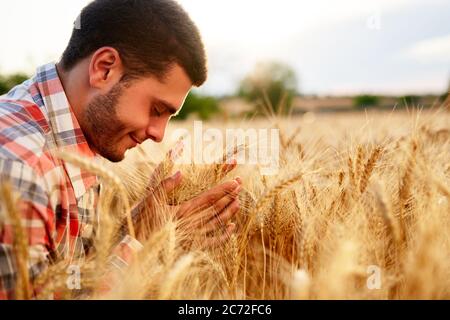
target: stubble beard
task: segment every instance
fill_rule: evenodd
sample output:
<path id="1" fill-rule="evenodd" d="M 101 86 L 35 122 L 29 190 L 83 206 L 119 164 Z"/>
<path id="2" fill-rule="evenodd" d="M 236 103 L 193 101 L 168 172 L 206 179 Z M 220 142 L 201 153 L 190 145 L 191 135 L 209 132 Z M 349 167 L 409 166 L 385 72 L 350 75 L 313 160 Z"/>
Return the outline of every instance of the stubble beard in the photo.
<path id="1" fill-rule="evenodd" d="M 116 109 L 118 102 L 123 90 L 123 84 L 119 82 L 106 94 L 97 96 L 88 104 L 83 115 L 84 124 L 83 132 L 90 147 L 98 154 L 112 162 L 117 162 L 122 161 L 124 157 L 124 152 L 119 151 L 117 146 L 120 137 L 119 134 L 124 131 L 126 127 L 117 117 Z"/>

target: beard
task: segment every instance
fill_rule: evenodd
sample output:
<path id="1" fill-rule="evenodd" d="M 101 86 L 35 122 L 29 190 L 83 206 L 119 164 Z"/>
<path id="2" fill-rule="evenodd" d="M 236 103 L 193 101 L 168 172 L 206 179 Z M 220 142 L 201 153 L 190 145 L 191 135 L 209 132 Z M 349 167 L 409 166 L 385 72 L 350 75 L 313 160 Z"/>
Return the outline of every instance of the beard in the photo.
<path id="1" fill-rule="evenodd" d="M 83 132 L 90 147 L 103 157 L 113 162 L 118 162 L 124 159 L 124 152 L 119 151 L 118 144 L 120 135 L 126 128 L 125 124 L 118 119 L 116 109 L 119 99 L 125 86 L 123 83 L 119 82 L 106 94 L 97 96 L 88 104 L 83 115 L 84 125 Z"/>

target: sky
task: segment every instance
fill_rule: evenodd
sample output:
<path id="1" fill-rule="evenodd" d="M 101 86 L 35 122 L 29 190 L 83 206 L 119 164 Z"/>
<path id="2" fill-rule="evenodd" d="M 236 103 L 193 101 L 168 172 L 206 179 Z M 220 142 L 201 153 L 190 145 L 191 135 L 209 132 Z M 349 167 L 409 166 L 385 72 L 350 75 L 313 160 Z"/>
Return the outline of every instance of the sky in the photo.
<path id="1" fill-rule="evenodd" d="M 427 93 L 442 94 L 450 84 L 450 0 L 317 0 L 313 1 L 293 0 L 179 0 L 200 29 L 207 50 L 209 74 L 208 80 L 199 90 L 206 94 L 221 95 L 234 93 L 241 79 L 252 70 L 258 62 L 275 61 L 287 64 L 294 69 L 299 80 L 299 92 L 306 94 L 339 95 L 362 93 L 391 94 L 423 94 Z M 2 2 L 0 6 L 0 74 L 22 71 L 31 74 L 38 65 L 58 60 L 69 39 L 73 23 L 82 8 L 91 1 L 85 0 L 16 0 Z"/>

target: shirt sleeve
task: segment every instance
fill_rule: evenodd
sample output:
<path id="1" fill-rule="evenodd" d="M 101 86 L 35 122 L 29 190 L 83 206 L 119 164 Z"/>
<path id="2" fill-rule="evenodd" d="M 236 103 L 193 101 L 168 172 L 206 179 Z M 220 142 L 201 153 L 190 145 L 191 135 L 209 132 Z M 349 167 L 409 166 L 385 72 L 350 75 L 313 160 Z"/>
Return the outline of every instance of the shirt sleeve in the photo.
<path id="1" fill-rule="evenodd" d="M 126 235 L 118 245 L 116 246 L 110 259 L 111 265 L 122 272 L 131 263 L 133 259 L 133 255 L 138 253 L 144 246 L 137 240 L 129 235 Z"/>
<path id="2" fill-rule="evenodd" d="M 124 275 L 125 271 L 129 265 L 133 262 L 133 258 L 137 255 L 139 251 L 143 249 L 143 245 L 138 240 L 127 234 L 128 229 L 125 223 L 121 229 L 122 240 L 114 248 L 110 257 L 109 258 L 109 270 L 100 283 L 99 293 L 106 296 L 111 290 L 113 285 L 120 281 L 120 280 Z M 143 201 L 132 209 L 132 218 L 134 222 L 136 222 L 138 215 L 142 209 L 143 205 Z"/>
<path id="3" fill-rule="evenodd" d="M 119 243 L 113 250 L 112 254 L 109 260 L 111 268 L 112 273 L 116 274 L 115 278 L 117 279 L 117 276 L 123 273 L 127 267 L 131 264 L 135 255 L 141 250 L 142 250 L 143 246 L 138 240 L 127 234 L 128 228 L 126 224 L 124 224 L 121 229 L 122 240 Z M 138 216 L 142 209 L 145 201 L 142 201 L 133 208 L 131 213 L 133 222 L 136 223 Z"/>
<path id="4" fill-rule="evenodd" d="M 127 268 L 132 262 L 134 257 L 143 247 L 139 241 L 128 235 L 126 235 L 118 245 L 114 249 L 112 254 L 109 258 L 109 270 L 104 275 L 99 283 L 99 287 L 97 288 L 97 292 L 101 295 L 106 297 L 111 291 L 114 285 L 118 284 L 124 276 Z"/>
<path id="5" fill-rule="evenodd" d="M 122 271 L 129 266 L 132 261 L 134 255 L 138 253 L 143 247 L 143 246 L 139 241 L 128 234 L 128 227 L 125 221 L 120 229 L 120 235 L 119 239 L 122 239 L 113 250 L 112 254 L 110 257 L 110 264 L 113 268 L 117 270 Z M 135 225 L 138 221 L 138 217 L 143 208 L 145 204 L 145 201 L 141 201 L 132 208 L 131 213 L 132 220 Z"/>
<path id="6" fill-rule="evenodd" d="M 2 204 L 3 200 L 0 196 L 0 299 L 34 298 L 40 291 L 39 287 L 34 286 L 35 281 L 39 275 L 47 269 L 55 256 L 56 245 L 54 241 L 56 230 L 55 213 L 51 206 L 48 193 L 44 188 L 45 184 L 37 175 L 33 169 L 20 161 L 0 159 L 0 184 L 8 183 L 19 200 L 16 222 L 18 218 L 21 223 L 24 239 L 18 239 L 16 234 L 17 228 L 14 223 L 14 219 Z M 105 275 L 105 290 L 115 282 L 119 281 L 122 274 L 132 261 L 134 255 L 142 248 L 142 244 L 137 240 L 124 233 L 123 238 L 113 250 L 109 258 L 110 270 L 109 274 Z M 25 239 L 26 248 L 25 261 L 23 252 L 19 255 L 17 242 Z M 28 291 L 24 289 L 24 267 L 28 276 Z"/>

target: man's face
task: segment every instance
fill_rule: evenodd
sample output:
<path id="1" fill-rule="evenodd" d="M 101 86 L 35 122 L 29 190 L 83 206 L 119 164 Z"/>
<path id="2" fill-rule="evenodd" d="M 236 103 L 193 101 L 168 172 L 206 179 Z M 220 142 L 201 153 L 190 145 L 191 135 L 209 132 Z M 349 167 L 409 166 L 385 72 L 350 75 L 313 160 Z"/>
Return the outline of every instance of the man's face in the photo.
<path id="1" fill-rule="evenodd" d="M 128 84 L 121 82 L 117 83 L 107 94 L 96 96 L 87 106 L 83 114 L 83 132 L 91 148 L 97 153 L 113 162 L 117 162 L 123 160 L 126 150 L 132 148 L 148 139 L 158 142 L 162 142 L 167 124 L 171 117 L 180 110 L 189 91 L 193 87 L 190 79 L 179 65 L 175 64 L 170 70 L 163 82 L 154 77 L 147 77 L 133 81 Z"/>

